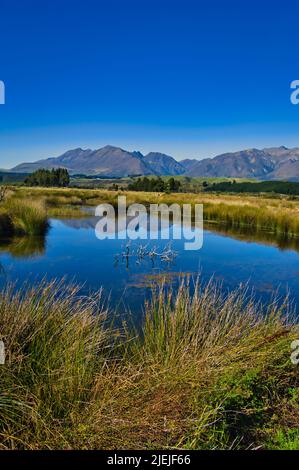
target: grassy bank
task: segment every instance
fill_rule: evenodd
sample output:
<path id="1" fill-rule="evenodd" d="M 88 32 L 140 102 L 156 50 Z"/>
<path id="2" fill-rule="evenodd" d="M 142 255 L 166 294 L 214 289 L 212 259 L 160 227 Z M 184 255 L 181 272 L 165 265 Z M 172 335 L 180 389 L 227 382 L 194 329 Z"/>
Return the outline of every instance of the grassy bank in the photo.
<path id="1" fill-rule="evenodd" d="M 287 238 L 294 238 L 299 236 L 299 206 L 297 200 L 287 196 L 274 198 L 255 196 L 212 194 L 207 193 L 203 194 L 182 193 L 174 194 L 139 192 L 130 192 L 97 190 L 65 189 L 16 188 L 12 188 L 5 204 L 0 210 L 0 234 L 9 233 L 15 226 L 15 231 L 32 234 L 39 234 L 45 230 L 45 217 L 73 218 L 89 216 L 82 210 L 83 206 L 95 206 L 106 201 L 117 207 L 117 199 L 119 195 L 125 195 L 127 199 L 127 204 L 136 203 L 142 203 L 148 206 L 152 203 L 181 204 L 204 204 L 204 218 L 206 222 L 213 223 L 229 228 L 249 228 L 251 232 L 265 231 L 278 236 L 283 236 Z"/>
<path id="2" fill-rule="evenodd" d="M 0 212 L 0 236 L 23 235 L 39 236 L 44 234 L 46 232 L 48 225 L 47 213 L 43 202 L 36 200 L 37 201 L 32 201 L 25 199 L 19 199 L 9 198 L 5 203 L 1 205 Z"/>
<path id="3" fill-rule="evenodd" d="M 227 227 L 247 227 L 252 230 L 259 231 L 263 230 L 273 234 L 282 235 L 290 238 L 299 236 L 299 206 L 291 204 L 286 205 L 282 204 L 278 205 L 274 204 L 268 205 L 265 200 L 265 205 L 261 204 L 250 204 L 246 204 L 246 199 L 243 205 L 240 199 L 240 206 L 231 204 L 224 202 L 219 203 L 211 202 L 204 203 L 204 217 L 207 222 L 216 222 Z"/>
<path id="4" fill-rule="evenodd" d="M 12 197 L 23 200 L 42 200 L 47 208 L 49 216 L 82 216 L 82 206 L 95 206 L 103 202 L 108 202 L 116 206 L 118 195 L 126 195 L 128 204 L 141 203 L 148 205 L 152 203 L 164 203 L 168 204 L 177 203 L 181 205 L 187 203 L 204 205 L 204 217 L 206 221 L 213 222 L 230 227 L 248 227 L 252 230 L 264 230 L 272 233 L 286 236 L 290 238 L 299 236 L 299 208 L 298 201 L 286 196 L 273 198 L 257 196 L 211 194 L 207 193 L 203 194 L 182 193 L 176 194 L 132 192 L 123 192 L 99 190 L 63 189 L 15 188 Z"/>
<path id="5" fill-rule="evenodd" d="M 0 313 L 1 337 L 6 347 L 6 365 L 0 367 L 0 448 L 5 449 L 140 449 L 175 448 L 198 449 L 278 448 L 291 449 L 299 446 L 298 368 L 290 363 L 290 342 L 298 337 L 298 328 L 290 324 L 286 306 L 279 308 L 273 303 L 265 310 L 239 291 L 225 297 L 212 284 L 190 296 L 185 285 L 174 294 L 162 290 L 157 292 L 146 306 L 146 315 L 141 333 L 125 326 L 117 330 L 107 324 L 107 312 L 100 297 L 91 299 L 79 297 L 77 289 L 54 283 L 24 290 L 16 295 L 10 288 L 0 294 Z"/>

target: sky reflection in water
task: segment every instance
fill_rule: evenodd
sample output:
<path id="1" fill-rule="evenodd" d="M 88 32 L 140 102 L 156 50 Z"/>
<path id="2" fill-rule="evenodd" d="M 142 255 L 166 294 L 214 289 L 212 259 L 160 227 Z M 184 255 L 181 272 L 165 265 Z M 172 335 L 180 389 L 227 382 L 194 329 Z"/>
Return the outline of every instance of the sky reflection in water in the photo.
<path id="1" fill-rule="evenodd" d="M 49 279 L 64 277 L 81 285 L 83 294 L 98 290 L 102 285 L 106 296 L 110 295 L 110 303 L 114 306 L 118 306 L 120 313 L 128 307 L 139 316 L 146 295 L 150 293 L 150 287 L 157 284 L 166 273 L 167 282 L 175 284 L 183 272 L 194 280 L 199 274 L 205 283 L 213 275 L 215 280 L 223 283 L 223 289 L 233 289 L 247 283 L 256 290 L 256 295 L 266 301 L 270 298 L 274 290 L 278 290 L 279 296 L 284 296 L 289 288 L 292 298 L 299 306 L 299 252 L 298 241 L 275 240 L 265 233 L 255 234 L 237 232 L 229 233 L 222 228 L 214 227 L 218 232 L 205 229 L 203 249 L 196 251 L 183 250 L 184 240 L 172 240 L 172 249 L 178 253 L 173 262 L 165 262 L 158 258 L 153 260 L 146 256 L 142 259 L 131 255 L 128 260 L 117 256 L 126 250 L 126 240 L 98 240 L 95 235 L 94 228 L 97 219 L 91 217 L 78 220 L 52 220 L 50 230 L 45 240 L 37 238 L 2 241 L 0 245 L 0 282 L 2 286 L 7 282 L 15 282 L 20 285 L 26 280 L 33 283 L 45 277 Z M 136 251 L 141 244 L 159 252 L 163 251 L 169 242 L 165 240 L 141 241 L 131 241 L 130 254 Z"/>

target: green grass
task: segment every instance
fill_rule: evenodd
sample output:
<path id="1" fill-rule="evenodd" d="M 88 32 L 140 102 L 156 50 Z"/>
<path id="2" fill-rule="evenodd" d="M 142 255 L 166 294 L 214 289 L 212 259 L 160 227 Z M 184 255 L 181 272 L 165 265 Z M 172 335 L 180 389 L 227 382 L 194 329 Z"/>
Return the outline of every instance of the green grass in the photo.
<path id="1" fill-rule="evenodd" d="M 299 236 L 299 216 L 293 212 L 274 207 L 272 208 L 260 206 L 261 207 L 256 207 L 248 205 L 232 205 L 225 203 L 216 204 L 208 202 L 204 206 L 204 217 L 207 222 L 217 222 L 229 228 L 232 227 L 246 227 L 253 228 L 257 231 L 262 230 L 277 234 L 282 234 L 288 237 Z"/>
<path id="2" fill-rule="evenodd" d="M 268 448 L 271 450 L 299 450 L 299 431 L 298 427 L 293 429 L 278 429 L 274 434 L 271 440 L 270 440 Z"/>
<path id="3" fill-rule="evenodd" d="M 162 448 L 213 449 L 248 448 L 299 449 L 298 369 L 289 362 L 291 340 L 299 338 L 299 328 L 290 323 L 287 304 L 280 308 L 274 303 L 264 308 L 246 296 L 242 290 L 224 296 L 212 283 L 206 288 L 197 287 L 195 295 L 191 296 L 185 285 L 176 292 L 161 288 L 145 306 L 146 313 L 142 329 L 126 324 L 116 329 L 106 322 L 107 310 L 100 296 L 91 299 L 80 296 L 76 288 L 53 282 L 30 289 L 26 287 L 16 294 L 12 288 L 0 293 L 0 338 L 5 341 L 7 357 L 6 366 L 0 366 L 0 449 L 158 449 Z M 14 188 L 0 210 L 0 235 L 34 235 L 16 238 L 1 248 L 14 254 L 30 256 L 44 249 L 40 236 L 46 232 L 48 216 L 82 216 L 82 206 L 110 202 L 115 205 L 119 194 L 127 196 L 127 202 L 158 203 L 204 203 L 205 220 L 240 232 L 249 227 L 251 232 L 266 230 L 286 238 L 299 236 L 299 217 L 297 203 L 286 198 L 278 199 L 215 195 L 130 193 L 69 189 Z"/>
<path id="4" fill-rule="evenodd" d="M 190 177 L 182 175 L 177 176 L 160 176 L 165 181 L 171 178 L 180 181 L 182 186 L 181 189 L 185 192 L 200 192 L 204 190 L 207 182 L 210 185 L 229 182 L 248 183 L 257 181 L 253 178 L 239 178 L 215 177 L 211 178 L 207 177 Z M 95 189 L 100 189 L 107 190 L 116 185 L 120 188 L 127 189 L 128 185 L 139 177 L 107 178 L 109 177 L 97 178 L 91 176 L 87 177 L 82 176 L 71 176 L 70 188 Z M 24 174 L 18 174 L 3 172 L 0 171 L 0 184 L 6 184 L 17 186 L 21 186 L 28 175 Z M 150 178 L 157 178 L 157 175 L 149 175 Z"/>
<path id="5" fill-rule="evenodd" d="M 223 297 L 219 288 L 211 283 L 205 288 L 197 286 L 192 297 L 185 283 L 175 293 L 161 287 L 145 306 L 145 319 L 141 330 L 125 324 L 117 329 L 107 322 L 108 313 L 100 294 L 91 299 L 80 296 L 78 289 L 55 282 L 30 289 L 26 286 L 16 294 L 13 288 L 8 288 L 0 294 L 0 313 L 1 337 L 6 347 L 6 365 L 0 367 L 0 448 L 5 449 L 206 449 L 299 447 L 292 430 L 299 426 L 298 402 L 295 395 L 298 385 L 298 370 L 290 362 L 290 342 L 299 335 L 298 328 L 290 323 L 287 304 L 279 308 L 274 302 L 265 310 L 240 290 Z M 279 428 L 284 434 L 277 434 Z"/>
<path id="6" fill-rule="evenodd" d="M 63 219 L 70 218 L 74 219 L 77 218 L 82 218 L 87 217 L 89 216 L 88 212 L 82 210 L 82 208 L 75 206 L 64 206 L 62 207 L 52 207 L 47 209 L 47 213 L 48 217 L 53 218 Z"/>
<path id="7" fill-rule="evenodd" d="M 117 197 L 124 194 L 127 198 L 127 204 L 136 203 L 142 203 L 148 206 L 152 203 L 164 203 L 169 204 L 176 203 L 181 205 L 189 203 L 193 206 L 197 204 L 203 204 L 205 221 L 219 224 L 228 228 L 235 227 L 235 228 L 246 227 L 256 231 L 266 231 L 270 233 L 291 238 L 299 236 L 299 211 L 297 201 L 291 199 L 286 196 L 282 197 L 270 198 L 258 196 L 230 195 L 202 193 L 198 194 L 186 193 L 178 193 L 174 194 L 139 192 L 75 189 L 13 188 L 7 201 L 25 201 L 29 199 L 33 202 L 44 203 L 49 217 L 82 217 L 87 214 L 82 210 L 82 206 L 95 206 L 104 202 L 117 206 Z"/>
<path id="8" fill-rule="evenodd" d="M 204 193 L 199 194 L 183 193 L 170 194 L 160 193 L 118 191 L 71 189 L 12 188 L 5 206 L 11 206 L 9 220 L 2 209 L 0 216 L 0 233 L 11 232 L 11 223 L 21 231 L 32 234 L 35 224 L 37 233 L 44 229 L 43 217 L 47 216 L 60 218 L 89 216 L 86 212 L 82 210 L 82 206 L 96 206 L 104 202 L 109 203 L 117 207 L 117 199 L 119 195 L 125 195 L 127 199 L 127 204 L 136 203 L 142 203 L 148 206 L 152 203 L 165 203 L 170 205 L 176 203 L 180 205 L 187 204 L 204 204 L 204 221 L 228 228 L 249 228 L 251 232 L 263 231 L 291 239 L 299 236 L 299 211 L 297 201 L 284 197 L 269 198 L 258 196 L 250 196 L 224 195 Z M 22 209 L 28 206 L 28 210 Z"/>
<path id="9" fill-rule="evenodd" d="M 48 226 L 48 220 L 46 210 L 43 203 L 38 201 L 8 199 L 4 206 L 4 208 L 11 221 L 13 228 L 14 234 L 34 235 L 39 236 L 46 233 Z"/>

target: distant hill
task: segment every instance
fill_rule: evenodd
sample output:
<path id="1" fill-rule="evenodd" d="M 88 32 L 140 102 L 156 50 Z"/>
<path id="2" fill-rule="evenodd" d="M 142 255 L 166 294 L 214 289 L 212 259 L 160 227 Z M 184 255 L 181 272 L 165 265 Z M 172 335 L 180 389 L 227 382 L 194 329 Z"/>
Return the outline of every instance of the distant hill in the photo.
<path id="1" fill-rule="evenodd" d="M 80 148 L 69 151 L 58 157 L 39 161 L 32 163 L 25 163 L 17 166 L 11 171 L 18 172 L 32 172 L 41 168 L 46 168 L 46 169 L 62 167 L 67 169 L 70 174 L 102 175 L 119 177 L 131 175 L 138 175 L 151 174 L 152 171 L 143 159 L 135 154 L 131 153 L 119 148 L 111 146 L 106 146 L 97 150 L 88 149 L 84 150 Z"/>
<path id="2" fill-rule="evenodd" d="M 180 175 L 185 173 L 185 169 L 183 165 L 172 157 L 161 153 L 155 152 L 151 152 L 145 156 L 144 159 L 148 166 L 152 168 L 155 173 L 162 176 L 173 175 L 171 176 Z"/>
<path id="3" fill-rule="evenodd" d="M 283 161 L 279 163 L 273 171 L 268 175 L 267 179 L 276 180 L 299 181 L 299 159 L 293 158 L 292 159 Z"/>
<path id="4" fill-rule="evenodd" d="M 299 181 L 299 148 L 289 149 L 285 147 L 277 147 L 279 148 L 250 149 L 232 153 L 227 153 L 219 155 L 213 158 L 208 158 L 201 160 L 184 160 L 180 162 L 185 168 L 185 174 L 194 177 L 224 177 L 247 178 L 254 178 L 266 180 L 282 179 Z"/>
<path id="5" fill-rule="evenodd" d="M 172 157 L 161 153 L 150 153 L 145 156 L 136 151 L 129 152 L 120 148 L 109 145 L 97 150 L 88 149 L 84 150 L 80 148 L 70 150 L 58 157 L 54 158 L 50 158 L 31 163 L 25 163 L 17 166 L 10 171 L 14 172 L 29 173 L 41 168 L 47 169 L 63 167 L 67 169 L 71 175 L 79 174 L 114 177 L 120 177 L 142 175 L 174 175 L 181 174 L 185 171 L 183 166 Z"/>
<path id="6" fill-rule="evenodd" d="M 238 152 L 222 154 L 213 158 L 208 158 L 194 163 L 192 167 L 186 170 L 186 174 L 194 176 L 223 177 L 237 177 L 246 178 L 250 177 L 257 178 L 263 178 L 275 168 L 275 164 L 269 156 L 263 150 L 253 149 Z"/>
<path id="7" fill-rule="evenodd" d="M 254 178 L 262 180 L 280 180 L 299 181 L 299 148 L 289 149 L 283 146 L 263 149 L 249 149 L 231 153 L 222 154 L 212 158 L 206 158 L 202 160 L 192 159 L 186 159 L 179 162 L 171 156 L 157 152 L 151 152 L 145 156 L 137 151 L 131 152 L 109 145 L 97 150 L 88 149 L 84 150 L 80 148 L 68 151 L 61 156 L 19 165 L 10 171 L 18 173 L 30 173 L 40 168 L 54 168 L 63 167 L 67 169 L 71 175 L 82 174 L 90 176 L 121 177 L 143 175 L 168 175 L 172 176 L 183 175 L 194 177 L 209 177 Z"/>

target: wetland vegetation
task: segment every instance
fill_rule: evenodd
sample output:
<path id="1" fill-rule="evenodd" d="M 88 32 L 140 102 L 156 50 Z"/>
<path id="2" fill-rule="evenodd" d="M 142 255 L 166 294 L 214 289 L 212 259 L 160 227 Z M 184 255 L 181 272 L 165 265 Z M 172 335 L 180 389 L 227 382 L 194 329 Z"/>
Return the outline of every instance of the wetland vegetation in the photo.
<path id="1" fill-rule="evenodd" d="M 225 293 L 214 281 L 189 290 L 193 277 L 187 275 L 179 289 L 167 281 L 167 274 L 147 280 L 153 290 L 151 298 L 145 302 L 143 321 L 138 325 L 133 321 L 120 324 L 115 321 L 115 313 L 101 294 L 81 295 L 79 289 L 62 281 L 43 282 L 21 287 L 6 285 L 0 292 L 0 313 L 1 337 L 6 347 L 6 364 L 0 370 L 0 449 L 167 449 L 299 449 L 298 368 L 290 362 L 290 343 L 299 337 L 299 332 L 294 313 L 288 301 L 262 303 L 254 299 L 244 287 Z M 261 242 L 288 246 L 289 240 L 297 250 L 299 231 L 299 213 L 297 200 L 286 196 L 271 197 L 246 195 L 131 192 L 69 188 L 29 188 L 12 186 L 7 189 L 0 206 L 1 253 L 8 253 L 14 257 L 42 255 L 45 249 L 45 239 L 50 217 L 79 218 L 91 216 L 83 208 L 110 201 L 116 208 L 118 195 L 126 195 L 128 203 L 204 203 L 204 219 L 217 230 L 238 239 L 260 237 Z"/>
<path id="2" fill-rule="evenodd" d="M 152 298 L 145 306 L 145 318 L 141 331 L 128 324 L 116 329 L 107 319 L 110 314 L 101 295 L 90 298 L 79 296 L 76 288 L 54 282 L 17 292 L 8 286 L 0 295 L 1 339 L 5 342 L 7 359 L 5 366 L 0 368 L 0 432 L 2 449 L 176 449 L 217 449 L 298 448 L 299 439 L 298 394 L 298 371 L 289 361 L 291 340 L 298 338 L 298 329 L 293 323 L 286 303 L 280 308 L 274 302 L 265 309 L 241 291 L 233 292 L 226 296 L 213 284 L 195 289 L 195 294 L 191 296 L 185 283 L 175 293 L 162 287 L 154 292 Z"/>
<path id="3" fill-rule="evenodd" d="M 27 233 L 40 232 L 45 229 L 44 219 L 46 215 L 68 217 L 83 215 L 82 206 L 95 206 L 106 201 L 117 207 L 117 196 L 126 195 L 128 204 L 135 202 L 147 205 L 151 203 L 182 204 L 187 203 L 204 205 L 204 217 L 205 221 L 229 227 L 248 227 L 257 231 L 263 231 L 292 238 L 299 236 L 299 206 L 296 197 L 277 195 L 273 197 L 257 195 L 235 195 L 202 193 L 198 194 L 190 193 L 159 193 L 126 191 L 93 190 L 69 188 L 36 188 L 10 187 L 5 202 L 1 204 L 0 225 L 0 233 L 4 234 L 13 225 L 16 231 L 22 231 Z M 21 203 L 24 210 L 18 210 Z M 22 220 L 21 212 L 26 220 Z"/>

